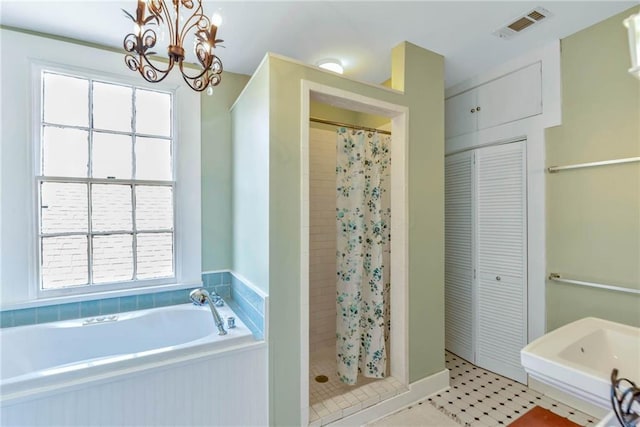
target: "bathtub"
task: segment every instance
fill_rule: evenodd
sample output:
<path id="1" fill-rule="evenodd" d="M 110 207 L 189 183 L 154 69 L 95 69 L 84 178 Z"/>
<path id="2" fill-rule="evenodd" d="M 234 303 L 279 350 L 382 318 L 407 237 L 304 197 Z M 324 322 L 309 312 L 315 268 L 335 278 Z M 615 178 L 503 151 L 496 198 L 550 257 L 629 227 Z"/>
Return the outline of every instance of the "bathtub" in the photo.
<path id="1" fill-rule="evenodd" d="M 611 410 L 610 397 L 610 381 L 612 369 L 618 368 L 620 378 L 627 378 L 636 383 L 640 384 L 640 328 L 630 326 L 591 317 L 573 322 L 557 329 L 537 339 L 521 350 L 521 363 L 531 378 L 604 410 Z"/>
<path id="2" fill-rule="evenodd" d="M 201 417 L 183 409 L 198 402 L 213 411 L 220 403 L 219 413 L 226 412 L 240 402 L 256 398 L 246 387 L 247 380 L 255 381 L 258 390 L 266 395 L 266 351 L 264 342 L 256 341 L 248 328 L 226 305 L 217 309 L 224 320 L 234 315 L 236 328 L 228 329 L 227 335 L 219 336 L 209 306 L 180 305 L 104 316 L 0 329 L 0 400 L 2 416 L 0 425 L 40 425 L 35 413 L 44 410 L 49 414 L 41 424 L 88 425 L 178 425 L 218 423 L 233 425 L 237 419 L 253 425 L 261 425 L 260 419 L 212 415 Z M 256 401 L 263 402 L 264 410 L 257 409 L 257 416 L 266 418 L 266 400 L 261 395 Z M 230 394 L 231 402 L 226 402 L 225 394 Z M 70 403 L 74 409 L 70 415 L 68 410 Z M 62 404 L 67 410 L 56 409 Z M 49 408 L 42 407 L 49 400 Z M 237 384 L 246 384 L 240 390 Z"/>

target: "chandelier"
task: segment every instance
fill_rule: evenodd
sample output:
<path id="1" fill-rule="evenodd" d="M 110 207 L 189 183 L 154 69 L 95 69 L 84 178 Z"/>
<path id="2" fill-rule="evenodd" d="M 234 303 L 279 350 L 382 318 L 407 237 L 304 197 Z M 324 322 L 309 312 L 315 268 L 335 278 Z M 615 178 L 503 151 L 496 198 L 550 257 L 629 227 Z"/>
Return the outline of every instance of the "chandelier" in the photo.
<path id="1" fill-rule="evenodd" d="M 213 52 L 217 44 L 223 41 L 215 37 L 221 17 L 215 15 L 210 19 L 204 15 L 201 0 L 138 0 L 137 8 L 135 17 L 123 9 L 124 13 L 134 22 L 134 32 L 126 35 L 123 44 L 126 53 L 125 62 L 130 70 L 139 72 L 143 78 L 149 82 L 155 83 L 163 81 L 177 63 L 185 82 L 193 89 L 200 92 L 206 89 L 208 94 L 212 94 L 213 88 L 220 83 L 223 69 L 222 62 Z M 193 38 L 195 56 L 202 69 L 190 75 L 184 67 L 185 51 L 184 43 Z M 161 41 L 167 36 L 168 65 L 154 64 L 150 57 L 157 54 L 154 50 L 159 40 L 157 31 L 153 26 L 157 26 Z M 169 7 L 166 3 L 173 3 Z"/>

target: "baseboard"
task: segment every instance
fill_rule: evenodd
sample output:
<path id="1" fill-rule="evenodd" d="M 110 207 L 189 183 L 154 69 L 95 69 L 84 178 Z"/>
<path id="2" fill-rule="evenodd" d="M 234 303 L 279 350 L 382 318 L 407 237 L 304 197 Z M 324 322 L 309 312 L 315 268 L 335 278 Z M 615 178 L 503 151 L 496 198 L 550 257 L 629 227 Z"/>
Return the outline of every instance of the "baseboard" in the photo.
<path id="1" fill-rule="evenodd" d="M 444 370 L 423 379 L 417 381 L 409 385 L 409 390 L 405 392 L 349 416 L 328 424 L 328 426 L 335 427 L 348 427 L 359 426 L 377 420 L 439 392 L 449 388 L 449 369 Z"/>

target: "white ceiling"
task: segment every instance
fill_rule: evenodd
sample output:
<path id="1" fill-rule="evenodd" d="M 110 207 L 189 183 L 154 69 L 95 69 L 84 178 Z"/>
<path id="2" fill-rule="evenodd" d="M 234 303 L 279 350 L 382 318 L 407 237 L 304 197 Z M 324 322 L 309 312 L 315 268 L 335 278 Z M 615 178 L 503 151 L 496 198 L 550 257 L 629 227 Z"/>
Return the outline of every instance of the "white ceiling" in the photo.
<path id="1" fill-rule="evenodd" d="M 216 1 L 204 0 L 204 10 L 209 14 L 219 10 L 224 20 L 218 32 L 226 48 L 215 50 L 227 71 L 251 75 L 267 51 L 281 54 L 311 64 L 328 57 L 341 59 L 345 67 L 345 75 L 368 82 L 379 83 L 390 77 L 390 52 L 393 47 L 405 40 L 444 55 L 446 68 L 446 85 L 450 86 L 547 42 L 567 36 L 638 4 L 638 1 L 396 1 Z M 131 32 L 131 21 L 124 17 L 121 7 L 135 14 L 136 0 L 121 1 L 91 0 L 62 1 L 0 0 L 0 24 L 22 28 L 114 47 L 121 47 L 124 34 Z M 528 29 L 511 40 L 501 40 L 490 33 L 537 6 L 542 6 L 554 14 L 547 21 Z"/>

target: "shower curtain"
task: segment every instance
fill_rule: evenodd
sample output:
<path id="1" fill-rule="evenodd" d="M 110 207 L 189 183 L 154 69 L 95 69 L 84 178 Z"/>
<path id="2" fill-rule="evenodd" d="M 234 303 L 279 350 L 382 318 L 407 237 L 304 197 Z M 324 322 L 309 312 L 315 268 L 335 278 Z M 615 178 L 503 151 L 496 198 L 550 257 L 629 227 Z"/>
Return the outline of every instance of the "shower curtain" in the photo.
<path id="1" fill-rule="evenodd" d="M 347 384 L 356 384 L 358 372 L 369 378 L 384 378 L 387 358 L 385 345 L 386 317 L 383 254 L 384 246 L 389 239 L 389 210 L 382 207 L 382 198 L 390 164 L 389 138 L 360 130 L 339 128 L 337 136 L 337 164 L 336 168 L 337 188 L 336 212 L 337 226 L 337 369 L 340 380 Z"/>

